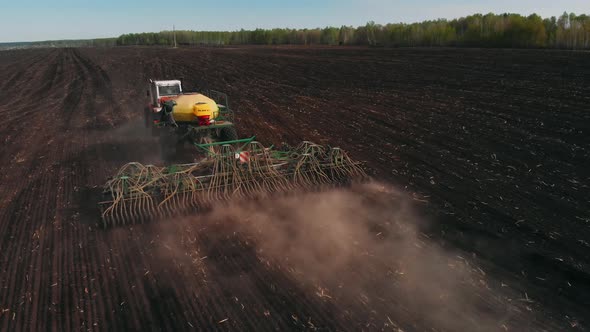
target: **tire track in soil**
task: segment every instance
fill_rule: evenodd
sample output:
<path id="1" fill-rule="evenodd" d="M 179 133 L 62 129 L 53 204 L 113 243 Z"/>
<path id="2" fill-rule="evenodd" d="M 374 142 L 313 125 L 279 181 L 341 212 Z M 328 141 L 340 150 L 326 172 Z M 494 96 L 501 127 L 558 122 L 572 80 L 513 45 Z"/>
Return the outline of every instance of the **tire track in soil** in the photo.
<path id="1" fill-rule="evenodd" d="M 86 322 L 97 328 L 104 328 L 109 326 L 108 322 L 114 322 L 119 321 L 114 314 L 114 310 L 108 310 L 106 305 L 115 305 L 108 301 L 113 299 L 115 293 L 111 286 L 111 279 L 109 275 L 112 268 L 111 263 L 114 259 L 110 252 L 111 248 L 107 248 L 104 238 L 96 235 L 94 239 L 88 237 L 94 233 L 89 228 L 90 235 L 86 230 L 77 235 L 82 238 L 80 243 L 84 243 L 84 248 L 93 248 L 83 251 L 88 254 L 79 261 L 86 271 L 86 267 L 94 267 L 88 270 L 85 277 L 91 282 L 95 281 L 93 286 L 87 283 L 83 290 L 87 295 L 84 308 L 86 312 L 93 312 L 86 316 Z M 101 156 L 88 154 L 90 143 L 88 138 L 85 134 L 82 148 L 68 164 L 77 162 L 77 168 L 84 171 L 77 174 L 83 173 L 75 183 L 83 187 L 91 183 L 92 173 L 97 171 L 90 166 L 93 162 L 101 166 L 101 161 L 95 159 Z M 105 73 L 95 74 L 98 67 L 92 66 L 83 58 L 77 49 L 74 55 L 84 73 L 86 80 L 93 84 L 91 91 L 96 91 L 94 95 L 104 94 L 105 90 L 100 83 L 103 82 L 97 78 L 102 75 L 104 81 L 109 79 L 104 77 Z M 98 124 L 98 116 L 99 110 L 106 112 L 112 104 L 105 107 L 100 106 L 102 100 L 98 98 L 88 95 L 84 107 L 87 125 L 83 127 L 85 131 L 93 124 Z M 104 257 L 105 261 L 101 262 L 98 257 Z M 75 205 L 79 210 L 81 202 Z M 88 123 L 88 119 L 94 120 Z M 102 142 L 103 138 L 98 138 Z"/>
<path id="2" fill-rule="evenodd" d="M 95 110 L 94 100 L 97 96 L 95 75 L 84 64 L 77 50 L 72 50 L 71 54 L 77 73 L 77 81 L 85 83 L 71 91 L 73 94 L 71 98 L 66 98 L 66 125 L 79 134 L 77 140 L 73 140 L 74 145 L 64 151 L 63 160 L 68 161 L 66 168 L 67 175 L 64 184 L 64 202 L 62 208 L 67 211 L 76 199 L 75 193 L 88 183 L 89 177 L 87 164 L 74 159 L 75 154 L 79 151 L 85 151 L 88 145 L 84 133 L 83 126 L 88 120 L 89 110 Z M 92 261 L 88 256 L 89 241 L 88 234 L 83 228 L 83 224 L 77 224 L 78 220 L 74 215 L 73 222 L 63 224 L 66 241 L 70 241 L 68 247 L 75 248 L 68 256 L 67 264 L 62 273 L 69 273 L 65 283 L 71 287 L 71 293 L 69 298 L 70 304 L 64 306 L 64 310 L 70 308 L 66 315 L 72 315 L 72 325 L 67 328 L 79 329 L 91 326 L 99 320 L 95 316 L 95 310 L 105 311 L 98 302 L 95 306 L 92 300 L 93 288 L 90 284 L 91 275 L 87 264 Z M 77 267 L 72 271 L 66 271 L 67 266 Z M 68 215 L 66 218 L 72 220 L 72 216 Z"/>
<path id="3" fill-rule="evenodd" d="M 96 307 L 102 307 L 98 303 L 94 307 L 91 296 L 93 289 L 89 281 L 91 278 L 89 266 L 92 261 L 88 255 L 90 240 L 83 224 L 72 224 L 72 238 L 77 240 L 76 251 L 77 255 L 73 257 L 74 261 L 74 266 L 79 266 L 79 271 L 74 276 L 78 294 L 80 294 L 77 307 L 85 315 L 80 315 L 80 327 L 85 327 L 94 323 L 98 320 L 94 316 L 94 311 Z M 80 98 L 84 101 L 78 105 L 80 108 L 77 113 L 77 124 L 87 123 L 92 116 L 92 111 L 98 109 L 96 105 L 102 91 L 97 89 L 98 86 L 95 72 L 89 69 L 84 60 L 80 55 L 78 50 L 74 50 L 73 55 L 78 65 L 84 81 L 92 84 L 88 89 L 88 93 Z M 74 175 L 71 182 L 72 190 L 67 190 L 70 194 L 69 201 L 72 202 L 76 200 L 76 193 L 88 183 L 90 177 L 88 164 L 86 160 L 89 156 L 83 152 L 81 153 L 84 158 L 80 161 L 73 159 L 74 151 L 64 158 L 64 160 L 70 160 L 69 164 Z M 87 135 L 83 135 L 80 144 L 79 151 L 88 151 Z M 72 218 L 77 222 L 80 218 Z M 79 129 L 80 133 L 85 130 Z M 86 126 L 76 126 L 84 128 Z"/>
<path id="4" fill-rule="evenodd" d="M 70 61 L 74 68 L 74 77 L 68 85 L 68 90 L 66 94 L 66 97 L 63 102 L 64 107 L 60 115 L 60 120 L 63 130 L 67 132 L 71 130 L 71 121 L 73 120 L 73 116 L 80 111 L 80 104 L 83 94 L 87 88 L 88 81 L 85 78 L 85 72 L 77 56 L 76 57 L 77 52 L 69 48 L 67 51 Z"/>

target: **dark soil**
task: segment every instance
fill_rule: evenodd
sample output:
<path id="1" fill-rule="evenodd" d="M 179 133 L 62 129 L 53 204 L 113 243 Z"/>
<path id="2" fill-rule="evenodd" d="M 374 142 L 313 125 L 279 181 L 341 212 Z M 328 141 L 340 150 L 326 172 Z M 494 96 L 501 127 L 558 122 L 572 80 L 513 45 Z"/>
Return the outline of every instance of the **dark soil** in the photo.
<path id="1" fill-rule="evenodd" d="M 237 48 L 184 48 L 43 49 L 0 52 L 0 140 L 0 330 L 212 330 L 287 330 L 291 329 L 360 330 L 587 330 L 590 324 L 590 61 L 589 53 L 533 50 L 298 48 L 241 47 Z M 236 115 L 240 137 L 254 135 L 266 145 L 295 144 L 303 140 L 343 147 L 377 179 L 391 184 L 401 192 L 392 201 L 410 201 L 415 217 L 417 258 L 425 262 L 418 271 L 453 280 L 437 289 L 449 290 L 451 301 L 430 292 L 433 299 L 413 301 L 425 295 L 380 274 L 390 254 L 403 262 L 408 255 L 385 251 L 334 270 L 343 280 L 318 273 L 315 278 L 305 278 L 305 264 L 283 260 L 275 253 L 262 252 L 264 236 L 243 229 L 233 218 L 202 217 L 208 221 L 188 220 L 104 230 L 94 226 L 98 213 L 94 204 L 101 185 L 125 162 L 159 163 L 159 146 L 142 125 L 147 79 L 183 79 L 185 89 L 226 91 Z M 391 224 L 378 221 L 363 226 L 379 241 L 395 242 L 396 236 Z M 362 211 L 394 206 L 374 198 L 360 205 Z M 272 211 L 278 223 L 291 217 Z M 425 276 L 424 283 L 437 283 L 439 278 Z M 454 272 L 460 264 L 466 273 Z M 436 273 L 426 267 L 437 266 Z"/>

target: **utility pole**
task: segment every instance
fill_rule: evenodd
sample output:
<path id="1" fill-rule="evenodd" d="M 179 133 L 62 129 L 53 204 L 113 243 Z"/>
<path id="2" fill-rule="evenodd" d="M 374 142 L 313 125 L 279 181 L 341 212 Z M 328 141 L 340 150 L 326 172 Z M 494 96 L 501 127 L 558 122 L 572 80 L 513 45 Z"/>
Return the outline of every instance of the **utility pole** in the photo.
<path id="1" fill-rule="evenodd" d="M 173 25 L 173 32 L 174 44 L 174 48 L 177 48 L 176 38 L 175 29 L 175 25 Z"/>

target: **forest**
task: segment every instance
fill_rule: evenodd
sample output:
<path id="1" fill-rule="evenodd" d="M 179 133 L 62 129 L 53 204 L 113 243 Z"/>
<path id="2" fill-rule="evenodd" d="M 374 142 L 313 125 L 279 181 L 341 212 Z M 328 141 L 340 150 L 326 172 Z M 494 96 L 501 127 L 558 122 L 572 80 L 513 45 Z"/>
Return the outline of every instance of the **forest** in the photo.
<path id="1" fill-rule="evenodd" d="M 590 16 L 564 12 L 560 17 L 543 18 L 535 14 L 524 16 L 517 14 L 477 14 L 452 20 L 440 19 L 408 24 L 404 23 L 378 24 L 371 22 L 359 27 L 346 26 L 309 29 L 295 29 L 283 28 L 228 31 L 190 31 L 186 30 L 123 34 L 115 40 L 115 45 L 174 45 L 176 39 L 177 45 L 349 45 L 358 45 L 392 47 L 472 47 L 590 49 Z"/>

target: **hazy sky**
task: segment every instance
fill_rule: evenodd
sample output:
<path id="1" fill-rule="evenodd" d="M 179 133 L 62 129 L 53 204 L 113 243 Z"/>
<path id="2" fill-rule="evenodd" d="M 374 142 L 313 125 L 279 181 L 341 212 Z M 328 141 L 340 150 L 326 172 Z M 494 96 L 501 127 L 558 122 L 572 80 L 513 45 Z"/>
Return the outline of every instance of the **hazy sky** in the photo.
<path id="1" fill-rule="evenodd" d="M 411 22 L 440 18 L 454 18 L 476 13 L 498 13 L 511 12 L 525 14 L 536 13 L 544 17 L 557 16 L 565 11 L 590 14 L 590 0 L 414 0 L 410 1 L 392 0 L 218 0 L 211 1 L 185 0 L 164 1 L 146 0 L 52 0 L 48 1 L 18 0 L 0 0 L 0 42 L 49 40 L 54 39 L 80 39 L 104 37 L 115 37 L 123 33 L 171 30 L 173 23 L 177 29 L 198 30 L 228 30 L 281 27 L 302 28 L 349 25 L 358 26 L 372 20 L 378 23 Z"/>

